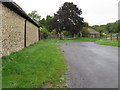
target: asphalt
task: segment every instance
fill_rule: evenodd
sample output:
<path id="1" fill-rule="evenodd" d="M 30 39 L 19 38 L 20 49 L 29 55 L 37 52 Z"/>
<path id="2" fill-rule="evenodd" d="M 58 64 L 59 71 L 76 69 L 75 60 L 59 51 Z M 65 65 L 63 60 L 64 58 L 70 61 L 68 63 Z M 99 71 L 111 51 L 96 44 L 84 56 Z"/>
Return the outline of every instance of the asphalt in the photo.
<path id="1" fill-rule="evenodd" d="M 68 71 L 66 74 L 68 80 L 67 81 L 67 87 L 70 88 L 118 88 L 118 47 L 107 46 L 103 45 L 99 45 L 95 44 L 92 42 L 67 42 L 63 43 L 58 43 L 60 44 L 60 48 L 65 58 L 65 61 L 68 67 Z"/>

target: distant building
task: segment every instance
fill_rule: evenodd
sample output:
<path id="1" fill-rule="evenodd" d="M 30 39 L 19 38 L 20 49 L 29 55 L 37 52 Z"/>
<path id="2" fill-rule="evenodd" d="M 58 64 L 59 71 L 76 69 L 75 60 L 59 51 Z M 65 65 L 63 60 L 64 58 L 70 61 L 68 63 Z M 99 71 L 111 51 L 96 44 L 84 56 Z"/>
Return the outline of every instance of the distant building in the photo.
<path id="1" fill-rule="evenodd" d="M 100 37 L 100 33 L 95 30 L 91 28 L 88 28 L 89 33 L 88 37 L 95 38 Z"/>

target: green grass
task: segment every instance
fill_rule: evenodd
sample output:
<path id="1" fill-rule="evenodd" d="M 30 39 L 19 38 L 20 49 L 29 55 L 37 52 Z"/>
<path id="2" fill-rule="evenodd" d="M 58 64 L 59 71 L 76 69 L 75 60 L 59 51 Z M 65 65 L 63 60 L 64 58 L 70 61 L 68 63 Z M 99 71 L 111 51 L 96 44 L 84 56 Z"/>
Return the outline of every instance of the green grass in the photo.
<path id="1" fill-rule="evenodd" d="M 54 42 L 77 42 L 81 41 L 82 42 L 87 42 L 85 41 L 90 42 L 94 42 L 96 44 L 105 45 L 110 46 L 114 46 L 118 47 L 119 46 L 120 48 L 120 45 L 117 40 L 107 40 L 99 38 L 75 38 L 77 39 L 73 39 L 61 40 L 51 40 Z"/>
<path id="2" fill-rule="evenodd" d="M 63 74 L 65 74 L 66 70 L 66 66 L 64 62 L 64 58 L 61 53 L 59 49 L 57 44 L 54 44 L 50 41 L 41 41 L 37 43 L 22 50 L 15 53 L 10 54 L 12 55 L 2 57 L 2 63 L 3 67 L 2 74 L 3 78 L 2 81 L 3 88 L 37 88 L 41 87 L 46 83 L 51 83 L 52 85 L 52 87 L 64 87 L 65 83 L 65 80 L 62 80 L 60 79 Z"/>
<path id="3" fill-rule="evenodd" d="M 100 38 L 93 38 L 95 39 L 91 38 L 74 38 L 76 39 L 71 39 L 59 40 L 50 40 L 53 42 L 80 42 L 78 41 L 84 42 L 88 41 L 89 42 L 94 42 L 98 40 L 100 40 Z"/>
<path id="4" fill-rule="evenodd" d="M 0 90 L 2 89 L 2 61 L 0 57 Z"/>
<path id="5" fill-rule="evenodd" d="M 102 39 L 97 41 L 96 40 L 95 44 L 105 45 L 109 46 L 113 46 L 120 47 L 120 43 L 119 45 L 118 41 L 108 40 Z"/>
<path id="6" fill-rule="evenodd" d="M 67 71 L 66 66 L 64 62 L 64 58 L 61 53 L 57 44 L 54 44 L 54 42 L 70 42 L 87 41 L 94 42 L 97 44 L 112 46 L 118 46 L 118 42 L 116 41 L 106 40 L 98 38 L 93 38 L 95 39 L 89 38 L 78 38 L 76 39 L 58 40 L 47 40 L 41 41 L 20 51 L 10 54 L 12 55 L 2 57 L 2 68 L 3 66 L 2 75 L 3 76 L 2 83 L 2 87 L 5 88 L 38 88 L 44 86 L 44 84 L 49 83 L 53 84 L 52 85 L 52 87 L 65 87 L 65 80 L 61 80 L 62 75 Z"/>

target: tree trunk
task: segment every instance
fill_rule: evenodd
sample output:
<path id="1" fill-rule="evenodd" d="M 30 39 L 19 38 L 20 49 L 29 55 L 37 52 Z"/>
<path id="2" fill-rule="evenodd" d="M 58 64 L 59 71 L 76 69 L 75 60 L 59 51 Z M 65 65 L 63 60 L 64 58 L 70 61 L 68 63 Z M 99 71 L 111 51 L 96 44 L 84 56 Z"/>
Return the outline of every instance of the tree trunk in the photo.
<path id="1" fill-rule="evenodd" d="M 82 39 L 82 33 L 80 31 L 80 36 Z"/>
<path id="2" fill-rule="evenodd" d="M 60 40 L 60 33 L 58 33 L 57 36 L 58 40 Z"/>
<path id="3" fill-rule="evenodd" d="M 62 33 L 58 33 L 58 38 L 59 40 L 63 40 L 64 38 L 64 34 Z"/>
<path id="4" fill-rule="evenodd" d="M 74 33 L 73 38 L 76 38 L 76 35 Z"/>
<path id="5" fill-rule="evenodd" d="M 76 38 L 76 35 L 74 34 L 72 34 L 72 38 Z"/>

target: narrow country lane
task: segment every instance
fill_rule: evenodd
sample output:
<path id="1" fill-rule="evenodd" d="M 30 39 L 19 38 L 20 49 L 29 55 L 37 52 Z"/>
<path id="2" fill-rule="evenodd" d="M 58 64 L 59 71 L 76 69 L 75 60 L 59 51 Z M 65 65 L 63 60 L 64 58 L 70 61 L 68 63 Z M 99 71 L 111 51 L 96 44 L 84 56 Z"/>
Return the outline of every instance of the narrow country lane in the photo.
<path id="1" fill-rule="evenodd" d="M 68 80 L 67 82 L 68 88 L 118 88 L 118 47 L 107 46 L 94 44 L 93 42 L 67 42 L 63 43 L 58 43 L 60 44 L 60 48 L 65 58 L 66 62 L 67 66 L 68 64 L 68 69 L 67 76 Z"/>

